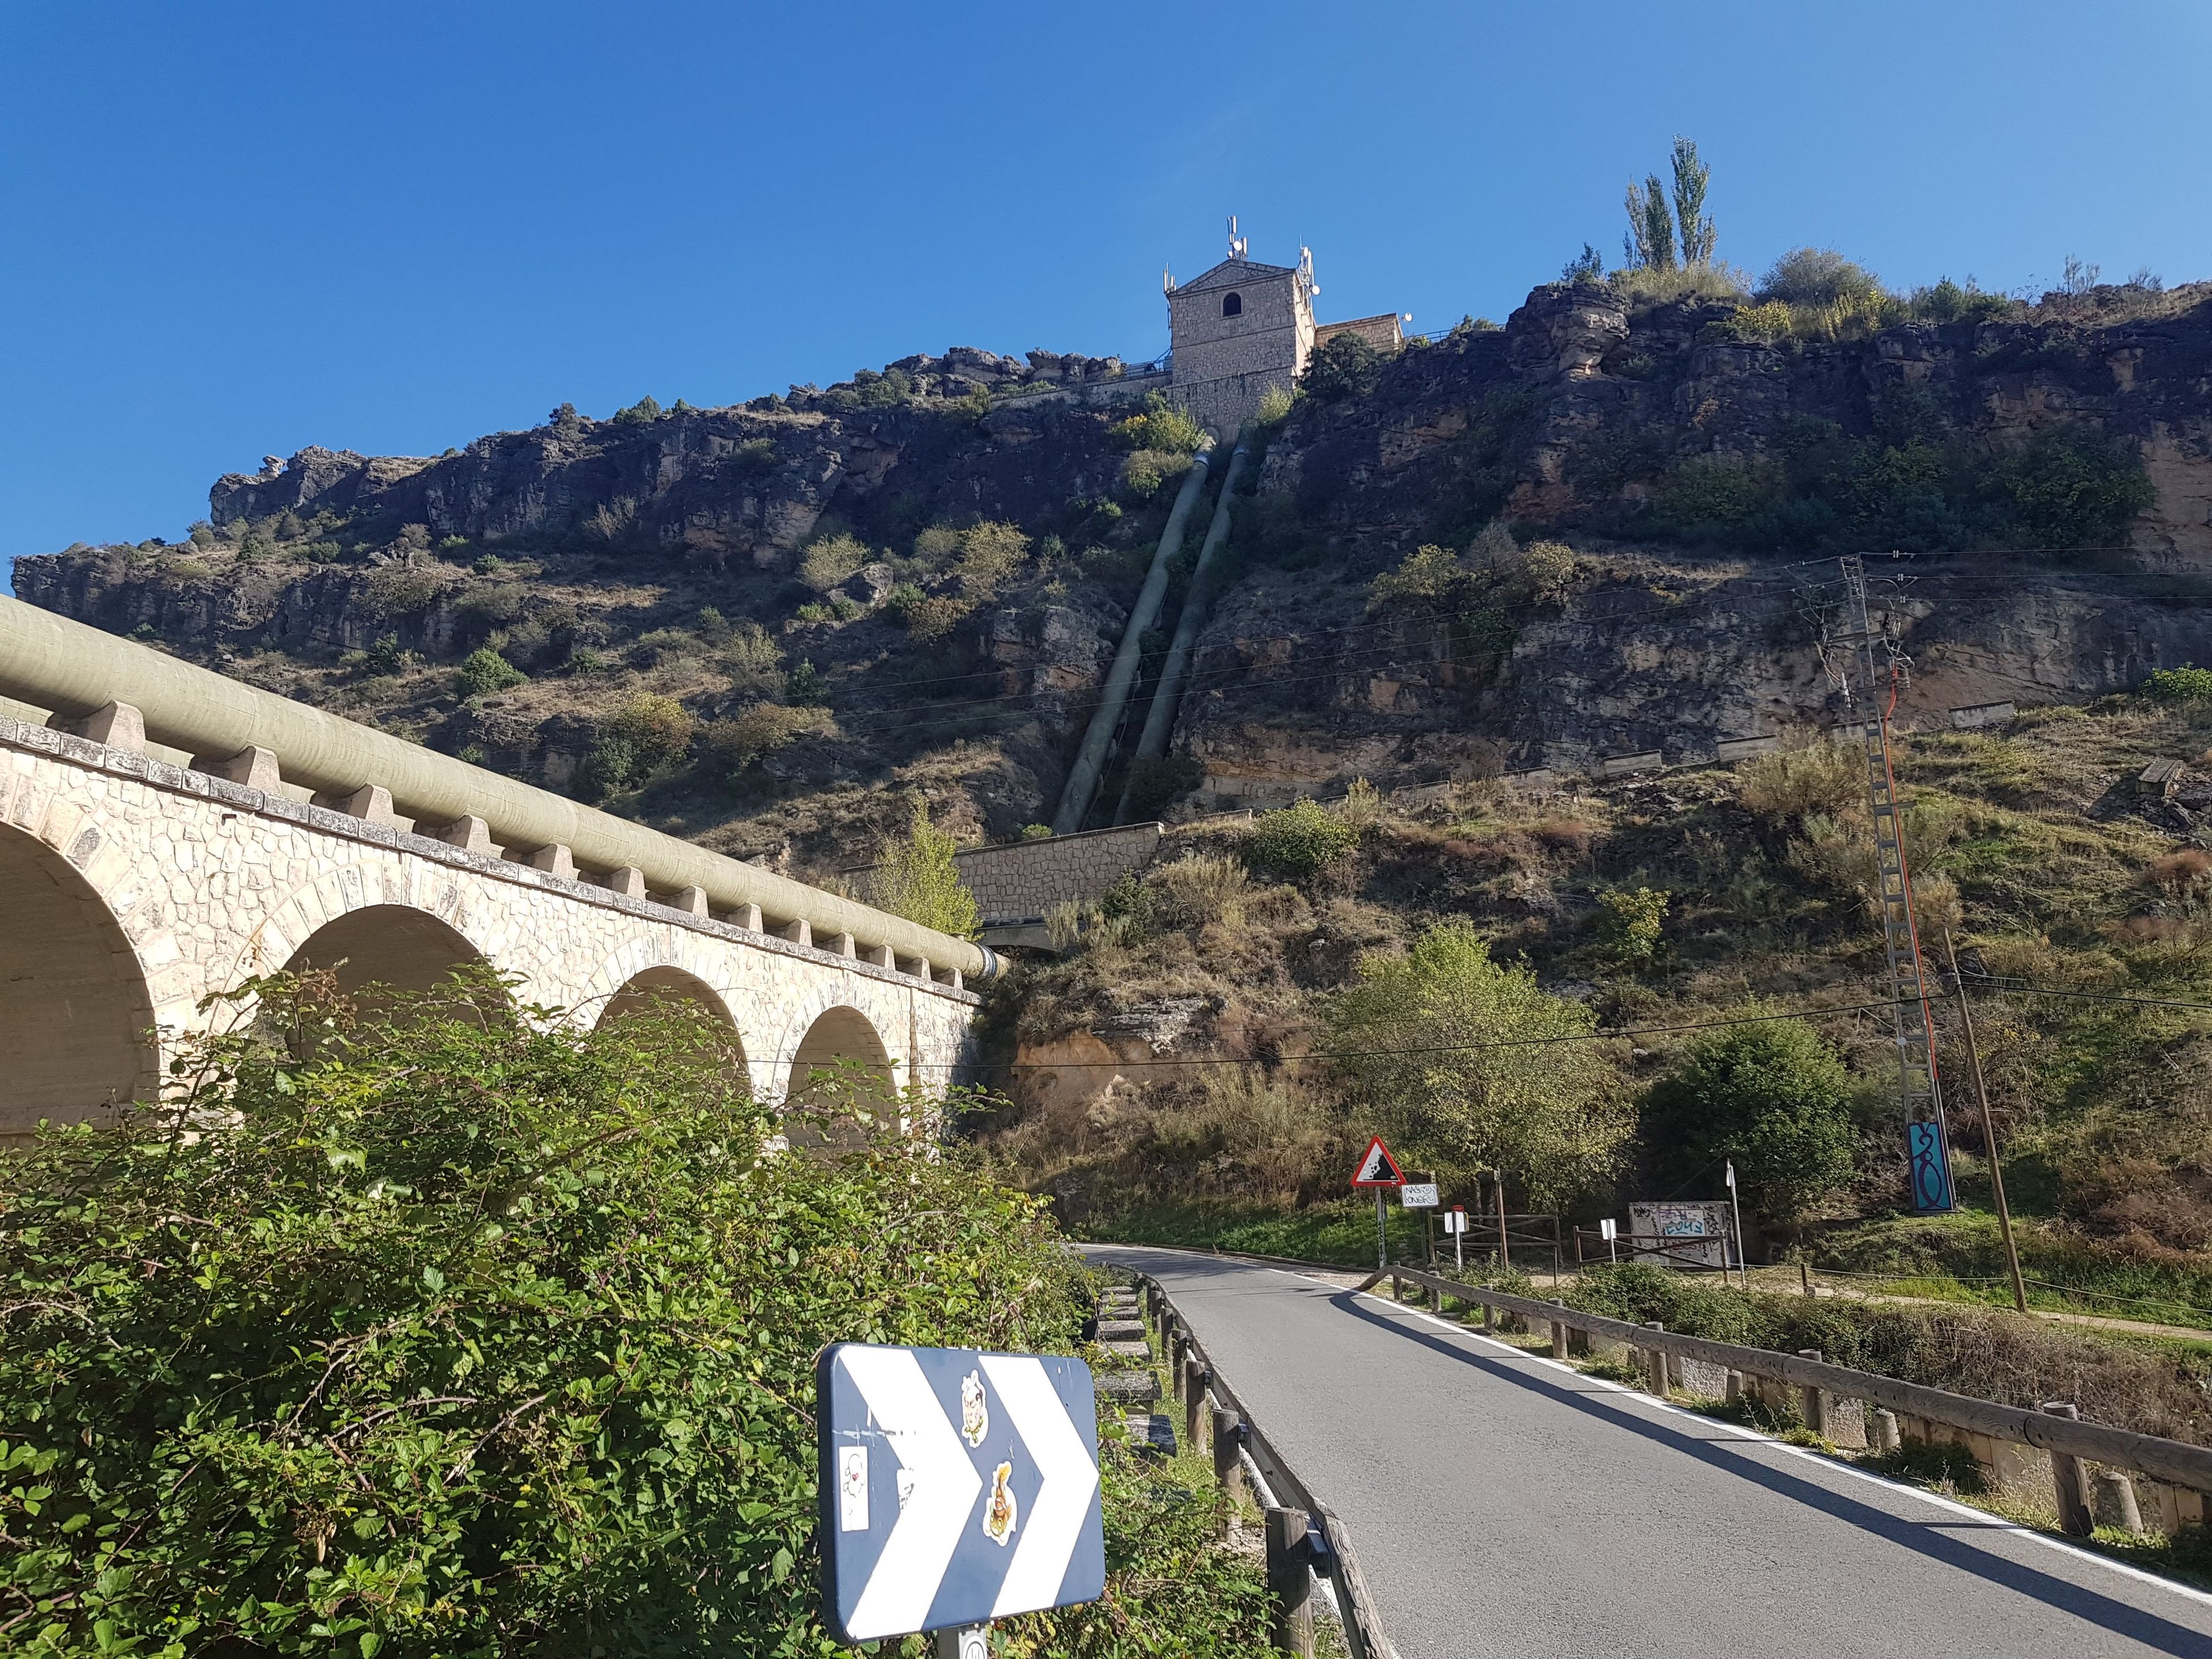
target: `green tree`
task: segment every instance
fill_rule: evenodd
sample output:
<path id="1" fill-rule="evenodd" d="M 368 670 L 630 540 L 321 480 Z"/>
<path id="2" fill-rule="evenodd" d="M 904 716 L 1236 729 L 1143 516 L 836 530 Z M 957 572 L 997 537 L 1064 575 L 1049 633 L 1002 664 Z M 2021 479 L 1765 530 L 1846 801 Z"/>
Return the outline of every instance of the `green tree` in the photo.
<path id="1" fill-rule="evenodd" d="M 1672 147 L 1673 200 L 1683 264 L 1686 266 L 1705 266 L 1711 263 L 1717 246 L 1717 231 L 1712 219 L 1704 210 L 1711 170 L 1699 158 L 1694 141 L 1677 134 Z"/>
<path id="2" fill-rule="evenodd" d="M 1359 982 L 1336 996 L 1325 1014 L 1326 1041 L 1363 1116 L 1396 1137 L 1402 1154 L 1461 1176 L 1499 1168 L 1510 1185 L 1544 1206 L 1565 1205 L 1613 1174 L 1634 1118 L 1619 1096 L 1613 1069 L 1588 1040 L 1596 1024 L 1589 1009 L 1541 991 L 1531 969 L 1498 964 L 1469 924 L 1456 921 L 1431 931 L 1402 958 L 1369 958 L 1361 964 Z"/>
<path id="3" fill-rule="evenodd" d="M 975 896 L 961 876 L 955 858 L 959 844 L 953 836 L 932 825 L 926 802 L 916 799 L 906 835 L 885 838 L 871 884 L 874 902 L 883 909 L 957 938 L 973 939 L 981 933 L 980 914 Z"/>
<path id="4" fill-rule="evenodd" d="M 1624 235 L 1624 254 L 1632 267 L 1659 271 L 1673 270 L 1676 265 L 1674 233 L 1663 184 L 1656 173 L 1651 173 L 1641 187 L 1632 179 L 1627 188 L 1625 205 L 1631 229 Z"/>
<path id="5" fill-rule="evenodd" d="M 1678 1167 L 1701 1170 L 1723 1158 L 1734 1161 L 1745 1197 L 1765 1217 L 1792 1222 L 1851 1180 L 1859 1137 L 1850 1109 L 1850 1076 L 1838 1057 L 1811 1028 L 1796 1020 L 1777 1019 L 1715 1030 L 1698 1036 L 1650 1092 L 1646 1109 L 1646 1129 Z"/>
<path id="6" fill-rule="evenodd" d="M 1334 334 L 1312 353 L 1299 380 L 1299 387 L 1310 398 L 1324 403 L 1371 392 L 1380 374 L 1382 357 L 1374 346 L 1353 332 Z"/>
<path id="7" fill-rule="evenodd" d="M 1989 489 L 1998 508 L 2001 532 L 2026 545 L 2054 550 L 2125 547 L 2130 541 L 2135 517 L 2154 501 L 2156 494 L 2136 447 L 2087 424 L 2071 424 L 2040 433 L 2021 447 L 2001 457 L 1989 474 Z"/>

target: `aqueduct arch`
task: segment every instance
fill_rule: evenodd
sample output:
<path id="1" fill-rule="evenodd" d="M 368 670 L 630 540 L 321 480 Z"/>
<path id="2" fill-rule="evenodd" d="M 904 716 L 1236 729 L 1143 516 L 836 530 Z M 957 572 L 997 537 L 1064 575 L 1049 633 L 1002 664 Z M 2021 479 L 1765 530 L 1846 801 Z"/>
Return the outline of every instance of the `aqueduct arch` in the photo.
<path id="1" fill-rule="evenodd" d="M 284 967 L 289 973 L 308 969 L 334 969 L 340 989 L 353 995 L 373 984 L 404 993 L 435 989 L 454 969 L 483 962 L 483 956 L 463 934 L 433 914 L 403 903 L 375 903 L 352 909 L 324 924 L 293 952 Z"/>
<path id="2" fill-rule="evenodd" d="M 155 1020 L 146 979 L 131 944 L 96 890 L 61 854 L 24 830 L 0 823 L 0 921 L 9 943 L 0 960 L 0 1141 L 29 1133 L 40 1120 L 82 1121 L 122 1103 L 155 1097 L 160 1063 L 151 1033 Z"/>
<path id="3" fill-rule="evenodd" d="M 721 1056 L 726 1073 L 740 1091 L 750 1096 L 752 1085 L 745 1049 L 736 1022 L 725 1000 L 710 986 L 696 975 L 671 965 L 659 964 L 635 973 L 606 1000 L 594 1029 L 626 1018 L 661 1010 L 682 1012 L 695 1008 L 703 1012 L 717 1030 L 713 1042 Z"/>

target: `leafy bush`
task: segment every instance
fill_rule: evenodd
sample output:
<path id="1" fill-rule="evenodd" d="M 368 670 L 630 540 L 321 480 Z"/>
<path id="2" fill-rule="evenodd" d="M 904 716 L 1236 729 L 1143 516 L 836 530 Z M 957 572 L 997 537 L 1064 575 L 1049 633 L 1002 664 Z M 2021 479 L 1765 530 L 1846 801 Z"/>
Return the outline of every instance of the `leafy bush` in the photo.
<path id="1" fill-rule="evenodd" d="M 787 701 L 795 705 L 826 706 L 830 701 L 830 686 L 826 677 L 812 665 L 811 659 L 803 660 L 785 676 L 785 691 Z"/>
<path id="2" fill-rule="evenodd" d="M 1240 852 L 1247 864 L 1261 873 L 1292 879 L 1308 877 L 1343 856 L 1358 844 L 1358 831 L 1310 799 L 1301 799 L 1288 808 L 1263 815 L 1246 836 Z"/>
<path id="3" fill-rule="evenodd" d="M 362 665 L 365 673 L 380 676 L 396 674 L 404 666 L 405 654 L 396 635 L 387 634 L 379 637 L 363 653 Z"/>
<path id="4" fill-rule="evenodd" d="M 512 665 L 498 652 L 487 645 L 471 653 L 465 660 L 456 677 L 457 687 L 463 696 L 482 696 L 507 690 L 525 683 L 527 677 Z"/>
<path id="5" fill-rule="evenodd" d="M 1780 499 L 1786 484 L 1781 466 L 1768 458 L 1703 453 L 1684 458 L 1671 465 L 1654 493 L 1654 509 L 1663 524 L 1680 532 L 1692 532 L 1710 528 L 1730 528 L 1745 525 Z"/>
<path id="6" fill-rule="evenodd" d="M 1495 1168 L 1542 1206 L 1569 1202 L 1609 1176 L 1634 1122 L 1616 1097 L 1611 1067 L 1585 1039 L 1597 1023 L 1590 1009 L 1541 991 L 1531 969 L 1498 965 L 1470 924 L 1456 921 L 1429 932 L 1405 957 L 1364 959 L 1358 983 L 1333 1000 L 1325 1014 L 1326 1045 L 1365 1115 L 1403 1140 L 1401 1153 L 1464 1176 Z"/>
<path id="7" fill-rule="evenodd" d="M 1119 475 L 1121 488 L 1136 499 L 1149 500 L 1159 495 L 1169 483 L 1180 482 L 1194 464 L 1190 454 L 1148 449 L 1134 451 L 1123 459 Z"/>
<path id="8" fill-rule="evenodd" d="M 1299 390 L 1317 402 L 1332 402 L 1370 392 L 1380 376 L 1383 358 L 1378 349 L 1354 332 L 1343 332 L 1334 336 L 1312 352 L 1299 380 Z"/>
<path id="9" fill-rule="evenodd" d="M 368 575 L 361 590 L 361 604 L 369 616 L 379 620 L 418 615 L 429 609 L 458 580 L 458 574 L 449 567 L 431 562 L 421 564 L 394 562 L 380 566 Z"/>
<path id="10" fill-rule="evenodd" d="M 1912 313 L 1917 319 L 1943 325 L 1959 322 L 1978 322 L 2005 317 L 2020 308 L 2018 301 L 1983 291 L 1971 280 L 1962 287 L 1946 276 L 1936 284 L 1914 290 L 1909 301 Z"/>
<path id="11" fill-rule="evenodd" d="M 913 392 L 913 381 L 904 372 L 895 368 L 879 372 L 864 369 L 857 372 L 851 385 L 834 387 L 824 396 L 824 401 L 839 410 L 854 410 L 893 408 L 903 403 Z"/>
<path id="12" fill-rule="evenodd" d="M 959 844 L 952 836 L 932 825 L 926 803 L 916 799 L 908 830 L 903 836 L 886 838 L 881 847 L 878 865 L 871 876 L 872 901 L 880 908 L 957 938 L 973 939 L 981 932 L 980 912 L 974 895 L 963 881 L 954 858 Z"/>
<path id="13" fill-rule="evenodd" d="M 2178 668 L 2154 670 L 2138 688 L 2140 693 L 2158 702 L 2186 702 L 2212 700 L 2212 671 L 2186 665 Z"/>
<path id="14" fill-rule="evenodd" d="M 1109 430 L 1109 441 L 1129 451 L 1151 451 L 1170 454 L 1186 454 L 1194 452 L 1206 441 L 1205 428 L 1184 409 L 1169 400 L 1164 393 L 1154 392 L 1147 394 L 1144 413 L 1121 422 Z"/>
<path id="15" fill-rule="evenodd" d="M 1880 281 L 1873 273 L 1833 250 L 1802 246 L 1786 252 L 1771 266 L 1756 289 L 1756 297 L 1762 301 L 1779 301 L 1788 305 L 1832 306 L 1843 300 L 1868 298 L 1883 293 Z"/>
<path id="16" fill-rule="evenodd" d="M 700 731 L 698 740 L 706 769 L 717 781 L 728 782 L 761 760 L 806 736 L 836 736 L 836 726 L 827 710 L 820 708 L 793 708 L 765 702 L 749 704 L 733 715 L 707 723 Z"/>
<path id="17" fill-rule="evenodd" d="M 888 591 L 882 603 L 882 609 L 890 616 L 903 623 L 908 620 L 915 611 L 926 602 L 928 596 L 922 588 L 914 583 L 899 583 Z"/>
<path id="18" fill-rule="evenodd" d="M 2127 546 L 2135 517 L 2155 500 L 2155 492 L 2136 446 L 2085 425 L 2070 425 L 2043 433 L 1998 459 L 1989 473 L 1990 492 L 2002 516 L 2004 532 L 2027 546 L 2053 550 Z"/>
<path id="19" fill-rule="evenodd" d="M 973 604 L 945 595 L 935 595 L 921 599 L 906 608 L 903 619 L 911 636 L 919 642 L 930 643 L 944 638 L 974 611 Z"/>
<path id="20" fill-rule="evenodd" d="M 1778 750 L 1742 762 L 1736 769 L 1740 799 L 1749 810 L 1772 817 L 1784 817 L 1817 811 L 1837 811 L 1855 805 L 1865 797 L 1867 784 L 1864 754 L 1817 733 L 1796 732 Z"/>
<path id="21" fill-rule="evenodd" d="M 0 1232 L 11 1317 L 0 1361 L 4 1584 L 12 1650 L 45 1654 L 720 1655 L 827 1652 L 815 1610 L 813 1357 L 836 1340 L 1067 1350 L 1081 1308 L 1038 1201 L 1003 1188 L 925 1130 L 909 1136 L 832 1079 L 822 1109 L 861 1129 L 838 1156 L 761 1155 L 775 1120 L 747 1099 L 712 1020 L 665 1008 L 599 1025 L 506 1014 L 490 981 L 368 1018 L 313 981 L 259 984 L 261 1023 L 188 1049 L 184 1073 L 204 1085 L 115 1128 L 64 1128 L 0 1162 Z M 1157 1547 L 1128 1528 L 1162 1516 L 1122 1471 L 1113 1531 L 1122 1569 Z M 1175 1553 L 1211 1582 L 1224 1565 L 1195 1557 L 1194 1522 L 1177 1529 Z M 1243 1628 L 1256 1619 L 1248 1572 L 1231 1598 Z"/>
<path id="22" fill-rule="evenodd" d="M 1636 890 L 1615 889 L 1604 893 L 1601 901 L 1601 938 L 1608 957 L 1625 967 L 1638 968 L 1650 963 L 1656 955 L 1663 933 L 1669 901 L 1668 893 L 1641 886 Z"/>
<path id="23" fill-rule="evenodd" d="M 780 464 L 779 452 L 773 440 L 763 437 L 748 440 L 738 445 L 731 453 L 729 465 L 739 472 L 758 476 L 774 471 Z"/>
<path id="24" fill-rule="evenodd" d="M 838 534 L 816 540 L 803 551 L 798 569 L 800 580 L 817 593 L 825 593 L 857 574 L 871 556 L 866 545 L 848 534 Z"/>
<path id="25" fill-rule="evenodd" d="M 673 697 L 641 691 L 629 696 L 598 721 L 598 737 L 578 775 L 588 799 L 596 799 L 641 784 L 653 775 L 677 763 L 688 754 L 696 726 L 696 719 Z"/>
<path id="26" fill-rule="evenodd" d="M 635 404 L 617 410 L 611 418 L 615 423 L 641 424 L 658 419 L 663 413 L 662 408 L 653 396 L 647 394 Z"/>
<path id="27" fill-rule="evenodd" d="M 1811 1028 L 1796 1020 L 1775 1019 L 1699 1033 L 1649 1097 L 1646 1121 L 1686 1165 L 1694 1168 L 1723 1158 L 1734 1160 L 1745 1196 L 1765 1216 L 1791 1221 L 1851 1179 L 1858 1139 L 1850 1108 L 1850 1078 L 1841 1061 Z"/>
<path id="28" fill-rule="evenodd" d="M 1261 427 L 1272 427 L 1279 425 L 1286 419 L 1294 406 L 1295 398 L 1292 391 L 1288 386 L 1269 386 L 1263 393 L 1254 417 L 1255 422 Z"/>

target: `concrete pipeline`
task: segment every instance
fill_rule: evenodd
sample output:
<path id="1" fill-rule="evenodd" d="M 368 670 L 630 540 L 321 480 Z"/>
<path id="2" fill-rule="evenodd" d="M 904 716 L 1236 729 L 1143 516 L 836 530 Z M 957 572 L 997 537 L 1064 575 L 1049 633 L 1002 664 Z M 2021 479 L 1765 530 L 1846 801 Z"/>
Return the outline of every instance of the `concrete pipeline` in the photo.
<path id="1" fill-rule="evenodd" d="M 672 893 L 696 887 L 716 913 L 753 906 L 777 925 L 805 921 L 816 939 L 849 936 L 859 951 L 884 951 L 981 981 L 996 976 L 1001 964 L 989 949 L 819 890 L 318 709 L 252 687 L 9 598 L 0 598 L 0 691 L 68 721 L 119 703 L 139 712 L 147 738 L 204 758 L 204 770 L 258 748 L 272 753 L 283 778 L 340 799 L 374 787 L 387 791 L 393 812 L 435 827 L 480 817 L 495 841 L 522 853 L 566 846 L 577 866 L 601 872 L 635 868 L 651 890 Z"/>
<path id="2" fill-rule="evenodd" d="M 1091 720 L 1050 826 L 1057 836 L 1081 830 L 1094 799 L 1113 738 L 1135 680 L 1141 653 L 1141 638 L 1158 617 L 1169 582 L 1169 566 L 1180 550 L 1187 525 L 1200 494 L 1210 465 L 1211 448 L 1201 447 L 1182 483 L 1102 690 L 1101 701 Z"/>

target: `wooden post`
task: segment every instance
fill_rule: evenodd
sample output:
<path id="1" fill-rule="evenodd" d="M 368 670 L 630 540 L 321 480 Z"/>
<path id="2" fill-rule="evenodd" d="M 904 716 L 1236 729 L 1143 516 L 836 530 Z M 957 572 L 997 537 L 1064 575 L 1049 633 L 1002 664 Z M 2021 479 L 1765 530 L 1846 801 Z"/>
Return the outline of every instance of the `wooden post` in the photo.
<path id="1" fill-rule="evenodd" d="M 1315 1649 L 1309 1599 L 1311 1582 L 1307 1540 L 1309 1516 L 1302 1509 L 1276 1507 L 1266 1510 L 1266 1573 L 1275 1605 L 1271 1635 L 1275 1650 L 1303 1659 L 1313 1659 Z"/>
<path id="2" fill-rule="evenodd" d="M 1507 1233 L 1505 1203 L 1502 1171 L 1494 1171 L 1498 1226 L 1501 1268 L 1510 1268 L 1510 1248 Z"/>
<path id="3" fill-rule="evenodd" d="M 1186 1359 L 1183 1370 L 1185 1413 L 1184 1449 L 1192 1451 L 1200 1450 L 1212 1425 L 1207 1402 L 1211 1373 L 1194 1358 Z"/>
<path id="4" fill-rule="evenodd" d="M 1650 1392 L 1655 1397 L 1664 1400 L 1669 1393 L 1668 1358 L 1664 1349 L 1655 1346 L 1646 1350 L 1646 1366 Z M 1661 1322 L 1647 1322 L 1644 1328 L 1663 1333 L 1665 1328 Z"/>
<path id="5" fill-rule="evenodd" d="M 2099 1524 L 2135 1534 L 2145 1531 L 2135 1486 L 2129 1475 L 2123 1469 L 2100 1468 L 2094 1480 L 2093 1517 Z"/>
<path id="6" fill-rule="evenodd" d="M 1975 1038 L 1970 1006 L 1948 928 L 1944 928 L 1944 942 L 1960 1012 L 1963 1035 L 1978 1103 L 1992 1184 L 1992 1189 L 2017 1310 L 2025 1315 L 2028 1310 L 2022 1275 L 2002 1182 L 1998 1145 Z"/>
<path id="7" fill-rule="evenodd" d="M 1481 1331 L 1486 1334 L 1494 1334 L 1497 1329 L 1495 1310 L 1492 1304 L 1486 1301 L 1482 1304 L 1482 1316 Z"/>
<path id="8" fill-rule="evenodd" d="M 1809 1273 L 1807 1261 L 1801 1257 L 1798 1262 L 1801 1276 L 1801 1290 L 1805 1296 L 1810 1297 L 1813 1293 L 1809 1282 Z"/>
<path id="9" fill-rule="evenodd" d="M 1561 1321 L 1554 1318 L 1549 1324 L 1550 1351 L 1553 1359 L 1565 1361 L 1568 1356 L 1568 1327 Z M 1552 1306 L 1564 1309 L 1563 1299 L 1551 1298 Z"/>
<path id="10" fill-rule="evenodd" d="M 1217 1480 L 1224 1496 L 1232 1504 L 1242 1501 L 1246 1496 L 1247 1487 L 1239 1451 L 1243 1437 L 1240 1421 L 1234 1413 L 1216 1406 L 1212 1412 L 1212 1461 Z"/>
<path id="11" fill-rule="evenodd" d="M 2084 1471 L 2077 1456 L 2055 1451 L 2050 1454 L 2054 1480 L 2056 1500 L 2061 1530 L 2070 1536 L 2088 1537 L 2094 1529 Z M 2045 1402 L 2039 1409 L 2049 1414 L 2078 1421 L 2078 1408 L 2072 1402 Z"/>
<path id="12" fill-rule="evenodd" d="M 1802 1411 L 1807 1427 L 1814 1433 L 1825 1436 L 1826 1428 L 1826 1397 L 1822 1390 L 1814 1386 L 1806 1385 L 1801 1388 Z M 1798 1351 L 1798 1357 L 1818 1362 L 1823 1359 L 1822 1351 L 1815 1347 Z"/>
<path id="13" fill-rule="evenodd" d="M 1401 1277 L 1394 1272 L 1390 1276 L 1393 1304 L 1401 1303 L 1403 1298 L 1403 1285 Z"/>

